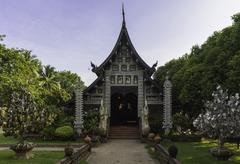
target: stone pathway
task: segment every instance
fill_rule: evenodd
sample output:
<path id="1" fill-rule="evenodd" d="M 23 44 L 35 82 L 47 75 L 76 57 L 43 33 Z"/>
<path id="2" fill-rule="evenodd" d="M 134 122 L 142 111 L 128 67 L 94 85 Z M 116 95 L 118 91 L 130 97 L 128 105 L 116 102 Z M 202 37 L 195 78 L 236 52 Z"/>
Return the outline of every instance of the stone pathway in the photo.
<path id="1" fill-rule="evenodd" d="M 146 147 L 145 149 L 145 144 L 139 142 L 141 141 L 137 140 L 119 140 L 115 139 L 117 140 L 110 140 L 108 143 L 100 145 L 99 147 L 95 148 L 92 149 L 92 152 L 88 160 L 89 164 L 156 164 L 156 162 L 152 159 L 148 153 Z"/>

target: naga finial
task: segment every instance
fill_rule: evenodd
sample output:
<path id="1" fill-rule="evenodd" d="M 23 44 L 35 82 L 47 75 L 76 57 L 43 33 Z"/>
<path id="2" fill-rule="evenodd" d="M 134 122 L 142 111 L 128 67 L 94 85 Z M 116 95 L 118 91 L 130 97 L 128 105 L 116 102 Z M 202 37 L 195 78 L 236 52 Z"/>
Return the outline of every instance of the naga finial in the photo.
<path id="1" fill-rule="evenodd" d="M 155 68 L 157 66 L 158 62 L 157 60 L 155 64 L 153 64 L 152 68 Z"/>

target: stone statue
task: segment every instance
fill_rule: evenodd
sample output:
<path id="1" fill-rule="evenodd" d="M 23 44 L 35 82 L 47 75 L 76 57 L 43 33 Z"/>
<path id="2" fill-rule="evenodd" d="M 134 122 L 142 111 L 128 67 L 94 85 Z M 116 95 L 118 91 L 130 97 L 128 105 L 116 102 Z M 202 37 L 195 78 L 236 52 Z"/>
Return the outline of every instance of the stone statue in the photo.
<path id="1" fill-rule="evenodd" d="M 103 129 L 106 134 L 107 128 L 107 117 L 108 119 L 107 109 L 104 107 L 103 102 L 103 98 L 101 101 L 100 111 L 99 109 L 100 113 L 100 119 L 99 128 Z"/>
<path id="2" fill-rule="evenodd" d="M 145 97 L 145 103 L 142 113 L 142 132 L 143 136 L 149 135 L 148 134 L 150 130 L 148 119 L 148 117 L 149 111 L 147 101 Z"/>

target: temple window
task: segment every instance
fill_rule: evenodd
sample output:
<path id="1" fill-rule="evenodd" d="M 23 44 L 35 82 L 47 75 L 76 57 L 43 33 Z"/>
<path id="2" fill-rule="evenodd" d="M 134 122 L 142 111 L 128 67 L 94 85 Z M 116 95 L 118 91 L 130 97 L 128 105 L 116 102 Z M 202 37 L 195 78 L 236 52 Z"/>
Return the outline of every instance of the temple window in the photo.
<path id="1" fill-rule="evenodd" d="M 136 71 L 136 65 L 130 65 L 130 71 Z"/>
<path id="2" fill-rule="evenodd" d="M 127 71 L 127 65 L 121 65 L 121 70 L 123 71 Z"/>
<path id="3" fill-rule="evenodd" d="M 126 75 L 125 78 L 125 83 L 127 84 L 131 84 L 131 76 L 130 75 Z"/>
<path id="4" fill-rule="evenodd" d="M 136 84 L 138 83 L 138 76 L 136 75 L 134 75 L 133 83 Z"/>
<path id="5" fill-rule="evenodd" d="M 123 84 L 123 76 L 122 75 L 118 75 L 117 78 L 117 83 L 119 84 Z"/>
<path id="6" fill-rule="evenodd" d="M 111 83 L 111 84 L 115 84 L 115 76 L 112 75 L 110 79 Z"/>
<path id="7" fill-rule="evenodd" d="M 113 65 L 112 68 L 113 71 L 119 71 L 119 66 L 117 65 Z"/>

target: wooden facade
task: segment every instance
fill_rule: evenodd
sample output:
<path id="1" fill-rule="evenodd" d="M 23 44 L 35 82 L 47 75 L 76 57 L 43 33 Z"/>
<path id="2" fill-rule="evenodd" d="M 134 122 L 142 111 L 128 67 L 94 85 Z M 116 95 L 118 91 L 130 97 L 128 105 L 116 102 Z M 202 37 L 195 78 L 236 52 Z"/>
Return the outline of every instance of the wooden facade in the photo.
<path id="1" fill-rule="evenodd" d="M 124 116 L 126 121 L 134 121 L 138 122 L 138 120 L 141 116 L 142 111 L 144 107 L 144 103 L 146 99 L 150 110 L 150 112 L 156 110 L 162 110 L 163 96 L 161 92 L 161 88 L 157 85 L 151 77 L 155 71 L 156 63 L 150 67 L 139 55 L 135 49 L 131 41 L 126 27 L 124 11 L 123 12 L 123 18 L 121 30 L 119 36 L 115 45 L 109 56 L 107 57 L 105 61 L 98 66 L 92 63 L 91 62 L 92 70 L 97 76 L 97 79 L 88 87 L 84 90 L 83 94 L 83 98 L 84 110 L 92 109 L 95 108 L 99 109 L 100 107 L 101 101 L 103 101 L 104 106 L 107 110 L 109 120 L 118 119 L 119 120 L 124 118 L 115 110 L 120 110 L 126 111 Z M 126 116 L 131 115 L 131 118 Z"/>

